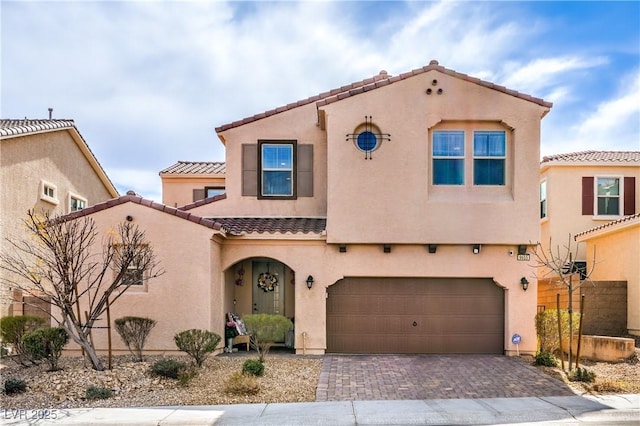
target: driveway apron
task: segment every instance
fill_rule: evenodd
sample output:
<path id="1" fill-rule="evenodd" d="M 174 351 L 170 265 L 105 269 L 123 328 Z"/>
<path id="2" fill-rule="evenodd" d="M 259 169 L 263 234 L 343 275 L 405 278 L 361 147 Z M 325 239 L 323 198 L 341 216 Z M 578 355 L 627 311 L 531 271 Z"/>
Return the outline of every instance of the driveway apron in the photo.
<path id="1" fill-rule="evenodd" d="M 574 392 L 561 381 L 547 375 L 520 359 L 499 355 L 330 355 L 325 355 L 316 394 L 316 401 L 396 400 L 525 397 L 564 396 L 574 396 Z"/>

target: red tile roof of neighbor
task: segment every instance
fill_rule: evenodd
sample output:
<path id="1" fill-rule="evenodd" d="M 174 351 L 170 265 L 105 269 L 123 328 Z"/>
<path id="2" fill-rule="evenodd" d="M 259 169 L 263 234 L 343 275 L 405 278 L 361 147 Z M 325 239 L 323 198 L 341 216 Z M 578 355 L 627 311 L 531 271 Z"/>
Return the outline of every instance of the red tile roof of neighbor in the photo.
<path id="1" fill-rule="evenodd" d="M 167 174 L 174 174 L 178 175 L 189 174 L 225 174 L 226 170 L 226 162 L 204 162 L 178 161 L 177 163 L 159 172 L 160 175 Z"/>
<path id="2" fill-rule="evenodd" d="M 550 108 L 554 104 L 532 96 L 489 82 L 440 66 L 437 60 L 431 60 L 429 64 L 420 68 L 395 76 L 389 75 L 386 71 L 382 71 L 376 76 L 341 87 L 261 113 L 236 121 L 216 127 L 215 131 L 219 133 L 240 126 L 286 111 L 315 102 L 317 107 L 319 107 L 372 90 L 433 70 L 498 91 Z"/>
<path id="3" fill-rule="evenodd" d="M 227 198 L 226 193 L 224 193 L 211 197 L 202 199 L 177 208 L 184 211 L 199 207 L 203 205 L 222 200 Z"/>
<path id="4" fill-rule="evenodd" d="M 559 154 L 543 157 L 541 164 L 542 163 L 563 162 L 572 163 L 600 163 L 604 162 L 617 163 L 640 163 L 640 151 L 601 151 L 589 150 L 587 151 Z"/>
<path id="5" fill-rule="evenodd" d="M 281 218 L 253 217 L 230 217 L 226 218 L 210 218 L 220 224 L 231 233 L 235 235 L 250 233 L 268 233 L 272 234 L 276 233 L 287 234 L 310 234 L 308 233 L 320 234 L 324 232 L 326 228 L 326 218 L 285 217 Z"/>
<path id="6" fill-rule="evenodd" d="M 578 233 L 574 236 L 574 240 L 581 236 L 594 232 L 604 229 L 616 226 L 627 222 L 631 222 L 635 221 L 640 218 L 640 213 L 638 213 L 633 215 L 627 216 L 620 219 L 605 223 L 605 224 L 598 226 L 582 232 Z"/>

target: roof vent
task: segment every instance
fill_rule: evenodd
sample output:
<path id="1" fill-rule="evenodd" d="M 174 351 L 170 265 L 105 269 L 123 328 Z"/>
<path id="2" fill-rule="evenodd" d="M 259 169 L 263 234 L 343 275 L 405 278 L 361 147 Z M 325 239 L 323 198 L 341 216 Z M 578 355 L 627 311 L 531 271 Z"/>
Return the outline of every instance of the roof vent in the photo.
<path id="1" fill-rule="evenodd" d="M 136 191 L 130 190 L 128 191 L 127 191 L 126 195 L 134 196 L 138 195 L 134 192 Z"/>
<path id="2" fill-rule="evenodd" d="M 53 108 L 49 107 L 48 110 L 49 116 L 49 120 L 53 119 L 52 118 Z"/>

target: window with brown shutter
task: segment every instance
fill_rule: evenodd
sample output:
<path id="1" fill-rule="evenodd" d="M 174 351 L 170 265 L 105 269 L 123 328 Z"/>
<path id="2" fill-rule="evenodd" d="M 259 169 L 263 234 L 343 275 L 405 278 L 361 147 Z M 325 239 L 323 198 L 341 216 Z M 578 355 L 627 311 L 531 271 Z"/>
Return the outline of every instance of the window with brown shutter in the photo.
<path id="1" fill-rule="evenodd" d="M 635 187 L 635 177 L 624 177 L 624 215 L 632 215 L 636 213 Z"/>
<path id="2" fill-rule="evenodd" d="M 594 177 L 582 177 L 582 215 L 593 215 L 594 211 Z"/>

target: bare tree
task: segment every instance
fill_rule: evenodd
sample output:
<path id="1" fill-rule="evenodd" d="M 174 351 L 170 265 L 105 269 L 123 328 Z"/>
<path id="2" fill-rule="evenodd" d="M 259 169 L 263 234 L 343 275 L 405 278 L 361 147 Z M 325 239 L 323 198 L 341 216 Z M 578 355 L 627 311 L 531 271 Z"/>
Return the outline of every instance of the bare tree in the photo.
<path id="1" fill-rule="evenodd" d="M 566 288 L 568 295 L 569 345 L 568 354 L 568 360 L 569 370 L 571 370 L 572 349 L 573 339 L 573 295 L 574 291 L 579 290 L 584 283 L 588 281 L 596 265 L 596 248 L 594 245 L 592 261 L 583 266 L 582 263 L 578 263 L 575 258 L 578 250 L 578 243 L 572 244 L 573 237 L 569 233 L 568 243 L 562 246 L 558 245 L 554 247 L 550 237 L 548 248 L 545 250 L 539 241 L 534 248 L 534 255 L 537 265 L 538 271 L 543 271 L 541 278 L 549 278 L 559 286 Z M 576 282 L 575 277 L 576 275 L 580 276 Z"/>
<path id="2" fill-rule="evenodd" d="M 90 338 L 90 333 L 95 323 L 105 312 L 108 305 L 112 304 L 128 290 L 135 279 L 151 279 L 162 274 L 152 247 L 146 239 L 144 232 L 130 222 L 123 222 L 104 236 L 101 250 L 97 247 L 99 235 L 94 220 L 87 216 L 75 219 L 65 216 L 52 217 L 47 213 L 39 214 L 30 209 L 24 222 L 27 232 L 25 237 L 7 239 L 9 249 L 0 254 L 0 268 L 8 272 L 2 282 L 40 300 L 47 301 L 59 310 L 48 313 L 55 322 L 66 330 L 71 338 L 84 349 L 94 369 L 105 370 Z M 80 305 L 85 309 L 86 317 L 81 316 Z"/>

